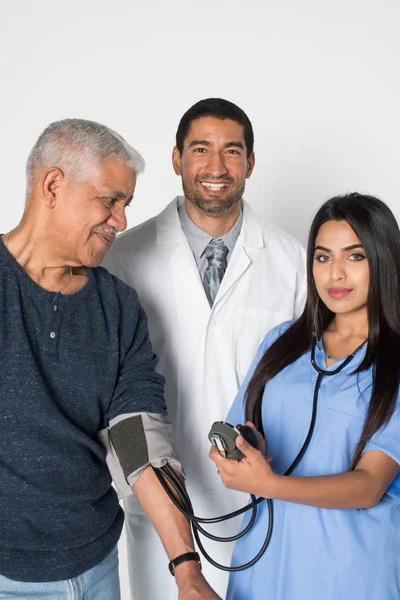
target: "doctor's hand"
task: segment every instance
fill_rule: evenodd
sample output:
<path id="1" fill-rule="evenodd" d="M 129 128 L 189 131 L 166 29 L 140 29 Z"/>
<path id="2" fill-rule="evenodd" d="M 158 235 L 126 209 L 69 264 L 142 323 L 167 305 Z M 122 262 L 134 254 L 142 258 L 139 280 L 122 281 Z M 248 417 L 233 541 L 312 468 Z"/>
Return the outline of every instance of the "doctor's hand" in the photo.
<path id="1" fill-rule="evenodd" d="M 216 465 L 220 476 L 225 487 L 250 494 L 267 498 L 273 497 L 272 492 L 274 487 L 274 483 L 277 478 L 270 467 L 271 457 L 264 457 L 263 452 L 252 447 L 241 435 L 236 438 L 236 445 L 245 456 L 239 461 L 222 457 L 216 448 L 212 446 L 209 454 L 210 458 Z"/>

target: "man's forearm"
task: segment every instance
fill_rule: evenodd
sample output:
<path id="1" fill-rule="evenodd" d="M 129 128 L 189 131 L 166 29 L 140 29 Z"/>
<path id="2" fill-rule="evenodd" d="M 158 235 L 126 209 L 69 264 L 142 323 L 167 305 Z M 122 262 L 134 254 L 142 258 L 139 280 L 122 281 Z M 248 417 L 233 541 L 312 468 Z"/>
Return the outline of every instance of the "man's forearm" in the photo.
<path id="1" fill-rule="evenodd" d="M 194 550 L 194 545 L 189 522 L 170 499 L 158 480 L 152 468 L 148 466 L 133 486 L 135 494 L 158 534 L 163 544 L 169 561 L 181 555 Z M 199 564 L 195 561 L 188 561 L 180 564 L 176 567 L 174 572 L 176 583 L 179 588 L 179 600 L 221 600 L 219 596 L 212 590 L 202 575 Z M 165 569 L 168 568 L 166 559 Z M 164 568 L 157 565 L 155 568 Z"/>
<path id="2" fill-rule="evenodd" d="M 169 498 L 159 482 L 152 468 L 146 468 L 133 487 L 135 494 L 158 534 L 162 542 L 169 560 L 173 559 L 180 555 L 194 550 L 194 545 L 189 522 L 185 516 L 180 512 Z M 192 573 L 200 570 L 199 566 L 194 560 L 189 563 L 185 563 L 176 568 L 176 575 L 178 585 L 183 573 Z M 169 568 L 166 561 L 165 569 Z"/>

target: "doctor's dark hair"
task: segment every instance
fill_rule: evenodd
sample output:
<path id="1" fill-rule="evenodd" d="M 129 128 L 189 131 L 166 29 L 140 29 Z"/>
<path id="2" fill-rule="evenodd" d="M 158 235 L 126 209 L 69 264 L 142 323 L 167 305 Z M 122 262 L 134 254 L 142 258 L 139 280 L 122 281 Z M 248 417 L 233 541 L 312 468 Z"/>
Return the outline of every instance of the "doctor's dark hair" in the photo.
<path id="1" fill-rule="evenodd" d="M 315 243 L 321 225 L 330 220 L 345 221 L 351 226 L 365 250 L 369 267 L 369 287 L 367 305 L 369 331 L 366 355 L 355 373 L 373 367 L 373 381 L 371 398 L 361 436 L 355 450 L 350 469 L 354 469 L 360 459 L 366 444 L 376 432 L 388 422 L 393 413 L 399 389 L 400 372 L 400 231 L 394 215 L 382 201 L 372 196 L 352 193 L 332 198 L 323 204 L 314 217 L 309 236 L 307 251 L 307 296 L 305 308 L 300 318 L 279 337 L 265 353 L 257 366 L 246 391 L 245 402 L 246 419 L 253 421 L 258 429 L 262 432 L 262 400 L 265 384 L 286 367 L 310 350 L 315 320 L 318 335 L 325 331 L 335 315 L 320 300 L 317 304 L 318 296 L 313 276 L 313 267 Z"/>
<path id="2" fill-rule="evenodd" d="M 218 98 L 208 98 L 200 101 L 193 105 L 181 118 L 176 134 L 176 146 L 180 154 L 182 154 L 184 143 L 189 131 L 191 125 L 193 121 L 203 117 L 211 117 L 222 120 L 229 119 L 235 121 L 243 126 L 243 135 L 246 147 L 247 158 L 252 154 L 254 145 L 254 137 L 252 125 L 248 117 L 244 111 L 236 105 L 224 99 Z"/>

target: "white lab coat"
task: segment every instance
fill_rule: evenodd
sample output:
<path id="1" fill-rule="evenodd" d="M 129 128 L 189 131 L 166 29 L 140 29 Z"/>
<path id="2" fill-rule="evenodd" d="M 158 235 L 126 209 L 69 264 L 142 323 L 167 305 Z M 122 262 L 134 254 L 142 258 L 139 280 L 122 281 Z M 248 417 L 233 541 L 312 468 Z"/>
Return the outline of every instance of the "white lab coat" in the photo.
<path id="1" fill-rule="evenodd" d="M 186 484 L 197 516 L 215 516 L 231 512 L 243 504 L 243 495 L 225 489 L 208 457 L 209 448 L 208 433 L 213 422 L 225 418 L 259 345 L 269 330 L 281 322 L 300 315 L 305 301 L 305 269 L 304 250 L 298 241 L 269 223 L 260 221 L 247 203 L 243 203 L 243 225 L 213 306 L 209 306 L 195 260 L 180 224 L 177 208 L 185 199 L 178 197 L 157 216 L 119 236 L 103 265 L 136 289 L 148 316 L 151 340 L 159 360 L 158 370 L 166 377 L 166 400 L 181 460 L 186 473 Z M 167 560 L 161 545 L 133 496 L 126 503 L 128 549 L 133 600 L 168 600 L 177 598 L 175 583 L 167 568 Z M 224 598 L 228 574 L 213 567 L 203 558 L 203 572 L 214 589 Z M 205 541 L 205 546 L 215 560 L 229 566 L 233 545 Z M 230 535 L 238 530 L 240 519 L 213 527 L 210 531 L 223 535 Z"/>

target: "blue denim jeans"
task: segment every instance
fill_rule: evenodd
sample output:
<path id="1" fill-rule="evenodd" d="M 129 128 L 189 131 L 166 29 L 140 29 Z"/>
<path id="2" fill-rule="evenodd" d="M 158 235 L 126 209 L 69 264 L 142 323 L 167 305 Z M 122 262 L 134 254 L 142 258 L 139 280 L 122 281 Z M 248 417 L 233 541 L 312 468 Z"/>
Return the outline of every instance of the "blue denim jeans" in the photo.
<path id="1" fill-rule="evenodd" d="M 118 551 L 116 546 L 111 553 L 98 565 L 74 578 L 66 580 L 50 582 L 21 582 L 9 579 L 0 575 L 0 600 L 120 600 L 120 590 L 118 568 Z"/>

